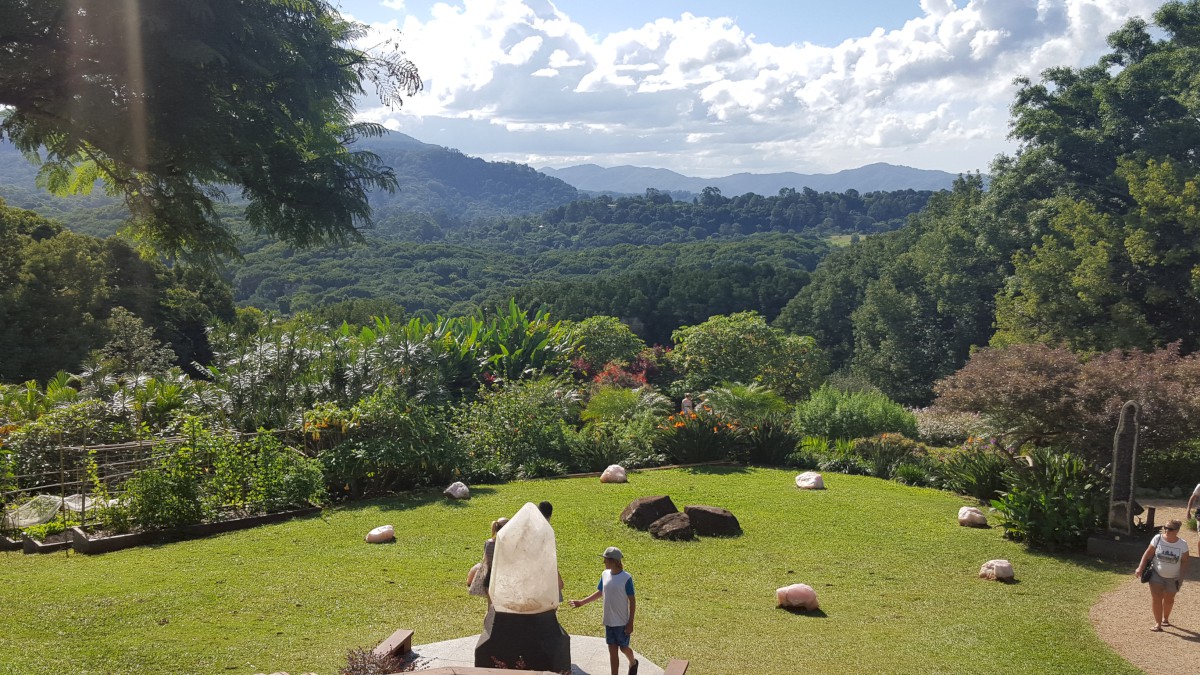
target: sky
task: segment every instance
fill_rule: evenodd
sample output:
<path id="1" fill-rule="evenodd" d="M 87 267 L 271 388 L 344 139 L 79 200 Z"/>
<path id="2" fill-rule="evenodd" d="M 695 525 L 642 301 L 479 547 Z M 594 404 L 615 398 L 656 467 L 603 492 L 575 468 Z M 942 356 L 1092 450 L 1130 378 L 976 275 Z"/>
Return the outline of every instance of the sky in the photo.
<path id="1" fill-rule="evenodd" d="M 880 162 L 953 172 L 986 171 L 996 155 L 1017 150 L 1007 133 L 1016 77 L 1037 78 L 1047 67 L 1092 65 L 1107 49 L 1104 38 L 1134 16 L 1149 19 L 1162 0 L 729 0 L 339 0 L 342 13 L 372 28 L 361 44 L 369 47 L 394 37 L 419 70 L 425 87 L 396 110 L 382 106 L 375 97 L 360 101 L 359 117 L 420 139 L 490 160 L 559 168 L 578 164 L 629 165 L 669 169 L 691 176 L 714 177 L 743 172 L 827 173 Z"/>

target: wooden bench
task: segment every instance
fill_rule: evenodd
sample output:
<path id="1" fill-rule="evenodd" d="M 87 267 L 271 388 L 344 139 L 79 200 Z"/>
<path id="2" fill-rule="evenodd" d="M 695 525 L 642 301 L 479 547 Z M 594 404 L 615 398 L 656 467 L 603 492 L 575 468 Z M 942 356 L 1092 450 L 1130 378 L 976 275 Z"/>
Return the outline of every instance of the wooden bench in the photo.
<path id="1" fill-rule="evenodd" d="M 390 637 L 376 647 L 372 652 L 377 655 L 401 658 L 412 650 L 412 639 L 414 631 L 410 629 L 399 629 L 393 633 Z"/>
<path id="2" fill-rule="evenodd" d="M 680 659 L 672 659 L 664 672 L 664 675 L 685 675 L 689 665 L 689 661 Z"/>

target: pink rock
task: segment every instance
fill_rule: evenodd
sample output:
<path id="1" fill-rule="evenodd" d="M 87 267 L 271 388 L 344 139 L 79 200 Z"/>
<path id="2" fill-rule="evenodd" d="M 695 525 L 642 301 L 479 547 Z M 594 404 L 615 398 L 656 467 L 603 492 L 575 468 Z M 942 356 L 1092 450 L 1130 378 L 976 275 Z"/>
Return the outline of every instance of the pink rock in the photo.
<path id="1" fill-rule="evenodd" d="M 823 478 L 820 473 L 809 471 L 798 475 L 795 480 L 797 487 L 803 489 L 814 489 L 816 490 L 825 489 Z"/>
<path id="2" fill-rule="evenodd" d="M 981 568 L 978 577 L 990 580 L 1005 581 L 1012 581 L 1015 577 L 1012 565 L 1009 561 L 1001 559 L 987 561 Z"/>
<path id="3" fill-rule="evenodd" d="M 462 482 L 454 482 L 443 491 L 443 494 L 453 499 L 460 500 L 469 499 L 470 497 L 469 487 Z"/>
<path id="4" fill-rule="evenodd" d="M 385 543 L 396 540 L 393 525 L 385 525 L 372 529 L 366 536 L 366 543 Z"/>
<path id="5" fill-rule="evenodd" d="M 607 467 L 600 476 L 600 482 L 605 483 L 627 483 L 627 474 L 625 469 L 619 465 L 614 464 Z"/>
<path id="6" fill-rule="evenodd" d="M 981 510 L 975 507 L 964 506 L 959 509 L 958 516 L 958 521 L 961 526 L 974 527 L 988 527 L 987 519 Z"/>
<path id="7" fill-rule="evenodd" d="M 793 584 L 776 589 L 777 606 L 784 608 L 794 608 L 809 611 L 816 610 L 819 606 L 815 589 L 805 584 Z"/>

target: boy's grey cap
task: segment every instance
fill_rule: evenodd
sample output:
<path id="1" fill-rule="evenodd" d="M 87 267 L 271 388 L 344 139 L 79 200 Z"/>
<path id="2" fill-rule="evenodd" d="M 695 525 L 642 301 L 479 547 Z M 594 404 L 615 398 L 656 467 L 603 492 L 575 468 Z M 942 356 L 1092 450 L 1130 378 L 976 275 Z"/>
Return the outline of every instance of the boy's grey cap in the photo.
<path id="1" fill-rule="evenodd" d="M 602 556 L 603 558 L 617 560 L 623 560 L 623 555 L 620 549 L 616 547 L 607 547 Z"/>

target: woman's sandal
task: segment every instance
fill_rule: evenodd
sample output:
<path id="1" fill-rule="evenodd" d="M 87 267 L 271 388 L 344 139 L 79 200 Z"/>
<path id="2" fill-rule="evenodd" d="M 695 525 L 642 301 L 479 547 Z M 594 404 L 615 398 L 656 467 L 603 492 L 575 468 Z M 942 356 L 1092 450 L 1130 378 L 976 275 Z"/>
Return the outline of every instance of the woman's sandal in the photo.
<path id="1" fill-rule="evenodd" d="M 1172 625 L 1168 619 L 1164 619 L 1162 622 L 1162 626 L 1165 627 L 1171 627 Z"/>
<path id="2" fill-rule="evenodd" d="M 1162 632 L 1163 630 L 1162 626 L 1160 625 L 1156 625 L 1150 629 L 1153 632 Z"/>

